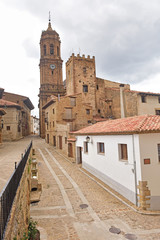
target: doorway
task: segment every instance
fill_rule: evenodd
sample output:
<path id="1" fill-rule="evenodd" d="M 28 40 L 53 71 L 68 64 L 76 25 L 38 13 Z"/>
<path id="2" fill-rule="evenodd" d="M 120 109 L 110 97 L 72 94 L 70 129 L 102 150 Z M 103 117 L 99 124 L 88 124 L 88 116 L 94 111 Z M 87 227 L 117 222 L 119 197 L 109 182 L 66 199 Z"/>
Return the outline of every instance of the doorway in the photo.
<path id="1" fill-rule="evenodd" d="M 53 146 L 56 147 L 56 136 L 53 136 Z"/>
<path id="2" fill-rule="evenodd" d="M 62 136 L 59 136 L 59 149 L 62 149 Z"/>
<path id="3" fill-rule="evenodd" d="M 68 143 L 68 157 L 73 157 L 73 148 L 72 143 Z"/>
<path id="4" fill-rule="evenodd" d="M 82 147 L 77 147 L 77 164 L 81 164 L 82 162 Z"/>
<path id="5" fill-rule="evenodd" d="M 49 134 L 47 134 L 47 142 L 49 145 Z"/>

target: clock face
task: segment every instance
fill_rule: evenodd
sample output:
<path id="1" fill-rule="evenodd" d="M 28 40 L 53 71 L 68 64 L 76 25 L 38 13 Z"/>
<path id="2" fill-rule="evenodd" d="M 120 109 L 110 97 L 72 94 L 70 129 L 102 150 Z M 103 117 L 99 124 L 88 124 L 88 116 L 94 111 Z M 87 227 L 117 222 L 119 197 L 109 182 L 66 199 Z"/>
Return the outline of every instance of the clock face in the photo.
<path id="1" fill-rule="evenodd" d="M 52 70 L 55 69 L 56 66 L 53 64 L 51 64 L 50 67 Z"/>

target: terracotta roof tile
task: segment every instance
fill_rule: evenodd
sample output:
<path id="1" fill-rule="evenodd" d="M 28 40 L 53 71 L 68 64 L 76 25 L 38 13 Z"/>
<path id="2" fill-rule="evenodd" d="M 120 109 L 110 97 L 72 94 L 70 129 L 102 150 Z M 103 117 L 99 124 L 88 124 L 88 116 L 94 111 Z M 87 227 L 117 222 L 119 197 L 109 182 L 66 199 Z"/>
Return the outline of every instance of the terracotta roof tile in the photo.
<path id="1" fill-rule="evenodd" d="M 141 115 L 143 116 L 139 116 L 124 118 L 122 119 L 110 120 L 102 122 L 99 122 L 93 125 L 82 129 L 78 131 L 77 131 L 73 133 L 77 135 L 94 134 L 92 135 L 101 134 L 110 134 L 108 135 L 116 134 L 120 134 L 139 133 L 156 132 L 160 132 L 160 116 L 156 115 Z"/>
<path id="2" fill-rule="evenodd" d="M 0 99 L 0 106 L 3 107 L 16 107 L 21 108 L 21 106 L 13 102 L 8 101 L 4 99 Z"/>

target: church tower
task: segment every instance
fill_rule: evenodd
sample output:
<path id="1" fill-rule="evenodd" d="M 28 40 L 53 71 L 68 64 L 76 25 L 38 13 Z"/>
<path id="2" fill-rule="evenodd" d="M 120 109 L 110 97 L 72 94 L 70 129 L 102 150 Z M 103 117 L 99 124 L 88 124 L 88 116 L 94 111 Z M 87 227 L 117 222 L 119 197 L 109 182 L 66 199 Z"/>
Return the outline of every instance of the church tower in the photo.
<path id="1" fill-rule="evenodd" d="M 48 27 L 46 31 L 42 31 L 40 42 L 40 65 L 39 63 L 40 71 L 40 81 L 39 102 L 39 106 L 40 128 L 40 136 L 45 139 L 45 113 L 42 107 L 47 103 L 47 99 L 52 95 L 58 96 L 59 95 L 64 95 L 65 93 L 62 76 L 62 65 L 63 61 L 61 58 L 61 46 L 60 48 L 61 43 L 59 35 L 56 31 L 52 29 L 51 24 L 50 17 L 49 20 Z"/>

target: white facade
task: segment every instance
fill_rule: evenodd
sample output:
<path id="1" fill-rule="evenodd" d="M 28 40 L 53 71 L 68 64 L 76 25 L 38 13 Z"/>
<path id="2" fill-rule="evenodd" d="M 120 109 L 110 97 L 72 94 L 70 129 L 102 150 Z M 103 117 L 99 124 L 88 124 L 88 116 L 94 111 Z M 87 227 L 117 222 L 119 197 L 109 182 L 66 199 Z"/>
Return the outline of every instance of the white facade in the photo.
<path id="1" fill-rule="evenodd" d="M 149 189 L 151 192 L 151 200 L 150 202 L 152 210 L 160 210 L 160 189 L 159 185 L 160 181 L 160 163 L 158 157 L 158 151 L 157 146 L 160 142 L 160 133 L 154 133 L 150 134 L 144 134 L 122 135 L 103 135 L 89 136 L 90 138 L 88 145 L 88 153 L 85 152 L 84 143 L 86 140 L 87 135 L 77 136 L 76 146 L 77 156 L 77 161 L 78 163 L 80 154 L 82 159 L 82 167 L 93 174 L 122 195 L 135 204 L 137 204 L 138 194 L 137 190 L 137 186 L 140 181 L 147 181 Z M 120 160 L 120 144 L 127 144 L 128 160 Z M 104 143 L 104 147 L 105 149 L 104 153 L 98 153 L 97 146 L 98 143 Z M 144 159 L 150 158 L 150 164 L 144 165 Z M 81 154 L 78 152 L 81 148 Z"/>
<path id="2" fill-rule="evenodd" d="M 37 135 L 39 135 L 39 119 L 33 116 L 31 116 L 31 133 Z"/>

